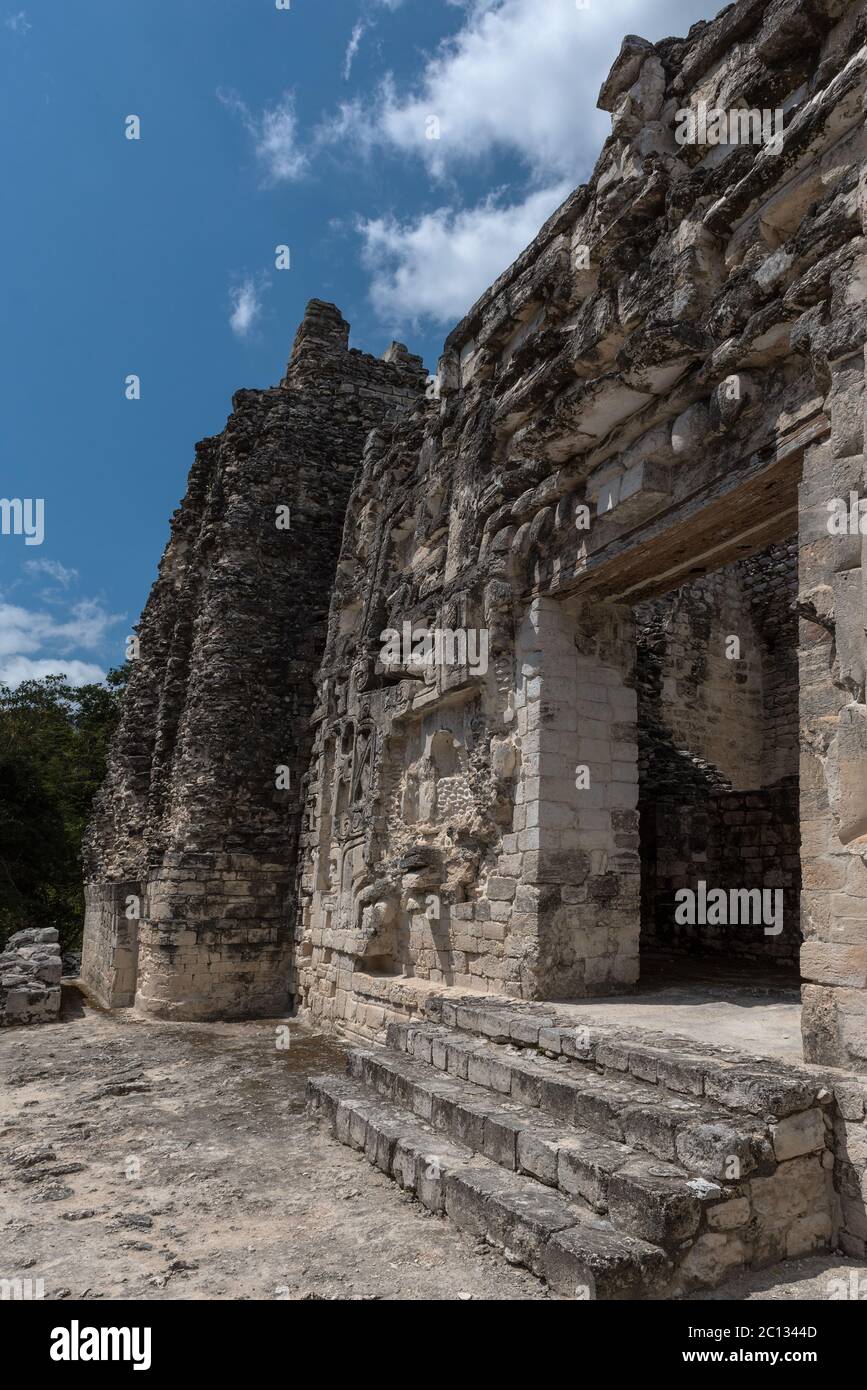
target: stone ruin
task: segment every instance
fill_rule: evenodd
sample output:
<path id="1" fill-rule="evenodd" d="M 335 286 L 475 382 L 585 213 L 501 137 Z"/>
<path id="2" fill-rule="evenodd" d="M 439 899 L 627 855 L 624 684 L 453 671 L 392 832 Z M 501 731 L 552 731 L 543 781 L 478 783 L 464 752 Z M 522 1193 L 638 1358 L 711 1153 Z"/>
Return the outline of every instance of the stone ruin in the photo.
<path id="1" fill-rule="evenodd" d="M 0 953 L 0 1027 L 54 1021 L 60 1016 L 62 961 L 57 930 L 52 927 L 18 931 L 11 936 Z"/>
<path id="2" fill-rule="evenodd" d="M 867 9 L 863 0 L 740 0 L 681 39 L 627 38 L 598 99 L 613 125 L 595 169 L 449 335 L 434 378 L 398 343 L 380 361 L 348 348 L 348 326 L 334 306 L 311 301 L 279 387 L 237 393 L 225 432 L 201 443 L 139 631 L 140 649 L 88 839 L 83 980 L 102 1004 L 192 1021 L 284 1013 L 391 1048 L 357 1053 L 352 1078 L 313 1091 L 338 1132 L 394 1171 L 396 1135 L 352 1086 L 398 1101 L 471 1152 L 590 1201 L 605 1230 L 563 1237 L 551 1258 L 555 1285 L 608 1260 L 606 1220 L 646 1242 L 687 1287 L 838 1239 L 851 1254 L 867 1252 L 863 1085 L 775 1071 L 763 1090 L 741 1058 L 693 1058 L 674 1079 L 620 1035 L 578 1042 L 557 1030 L 561 1002 L 632 991 L 653 952 L 684 959 L 707 982 L 723 962 L 802 979 L 804 1059 L 852 1077 L 867 1071 L 867 600 L 859 501 L 867 492 L 864 457 Z M 551 1133 L 499 1140 L 471 1128 L 466 1095 L 438 1126 L 436 1088 L 417 1068 L 439 1069 L 566 1120 L 560 1093 L 545 1103 L 544 1064 L 556 1055 L 620 1091 L 624 1102 L 690 1118 L 691 1138 L 649 1136 L 650 1124 L 602 1123 L 600 1132 L 621 1147 L 619 1197 L 596 1174 L 561 1181 Z M 681 921 L 674 905 L 701 882 L 735 898 L 758 890 L 783 906 L 773 919 Z M 421 1177 L 417 1194 L 503 1245 L 487 1188 Z M 616 1248 L 614 1291 L 654 1289 L 658 1256 Z M 430 1134 L 402 1152 L 400 1179 L 414 1189 Z M 647 1153 L 679 1165 L 677 1197 L 646 1169 Z M 547 1207 L 548 1235 L 525 1259 L 544 1270 L 551 1231 L 573 1229 Z M 720 1142 L 745 1155 L 735 1182 L 720 1169 Z M 534 1050 L 530 1080 L 495 1051 Z"/>
<path id="3" fill-rule="evenodd" d="M 295 340 L 286 376 L 275 389 L 237 392 L 224 434 L 199 443 L 186 495 L 172 522 L 172 534 L 138 630 L 139 647 L 104 785 L 86 841 L 86 919 L 81 977 L 97 997 L 112 1007 L 137 1005 L 162 1017 L 209 1018 L 279 1013 L 287 1007 L 294 934 L 294 883 L 301 823 L 300 794 L 311 756 L 316 670 L 321 659 L 346 510 L 366 437 L 424 395 L 423 363 L 395 343 L 382 361 L 348 347 L 349 326 L 333 306 L 312 300 Z M 288 787 L 276 789 L 278 767 Z"/>

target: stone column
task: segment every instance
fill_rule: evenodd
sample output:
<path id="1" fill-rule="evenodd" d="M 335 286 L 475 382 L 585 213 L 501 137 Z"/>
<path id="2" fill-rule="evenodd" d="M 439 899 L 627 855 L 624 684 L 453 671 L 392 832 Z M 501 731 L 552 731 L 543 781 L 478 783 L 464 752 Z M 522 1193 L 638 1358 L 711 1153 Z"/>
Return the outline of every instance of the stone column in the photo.
<path id="1" fill-rule="evenodd" d="M 104 782 L 98 794 L 83 845 L 85 885 L 85 918 L 81 975 L 86 986 L 104 1007 L 127 1007 L 133 1003 L 136 986 L 139 920 L 150 859 L 160 856 L 151 830 L 160 823 L 174 756 L 179 721 L 184 707 L 194 627 L 208 551 L 196 543 L 204 527 L 217 464 L 219 438 L 198 443 L 184 498 L 172 519 L 170 538 L 159 567 L 159 572 L 136 630 L 136 651 L 130 662 L 120 721 L 112 742 Z"/>
<path id="2" fill-rule="evenodd" d="M 816 377 L 830 386 L 824 405 L 831 427 L 829 442 L 807 449 L 799 505 L 799 597 L 801 618 L 800 677 L 802 858 L 803 872 L 802 920 L 803 1034 L 807 1060 L 860 1069 L 867 1065 L 867 714 L 865 617 L 867 610 L 867 512 L 865 466 L 864 313 L 862 284 L 867 272 L 867 258 L 860 256 L 860 273 L 837 283 L 827 320 L 813 335 L 811 346 Z M 861 178 L 862 222 L 867 232 L 867 183 Z"/>
<path id="3" fill-rule="evenodd" d="M 103 1005 L 110 1008 L 130 1007 L 134 1002 L 137 978 L 139 918 L 142 888 L 138 880 L 87 883 L 85 886 L 86 919 L 81 974 L 86 985 Z"/>
<path id="4" fill-rule="evenodd" d="M 519 682 L 516 703 L 521 752 L 521 775 L 517 793 L 516 824 L 523 876 L 516 894 L 517 927 L 535 930 L 534 977 L 527 992 L 538 998 L 563 999 L 628 990 L 637 982 L 640 921 L 640 865 L 638 845 L 638 786 L 635 690 L 626 685 L 635 661 L 632 611 L 614 606 L 541 598 L 532 602 L 518 636 Z"/>

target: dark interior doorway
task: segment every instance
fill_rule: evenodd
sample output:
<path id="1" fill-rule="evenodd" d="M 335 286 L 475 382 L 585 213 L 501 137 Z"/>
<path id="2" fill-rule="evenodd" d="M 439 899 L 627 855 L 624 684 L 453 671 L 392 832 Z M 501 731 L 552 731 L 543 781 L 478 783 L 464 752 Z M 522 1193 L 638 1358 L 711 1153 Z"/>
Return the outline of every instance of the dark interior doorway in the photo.
<path id="1" fill-rule="evenodd" d="M 639 769 L 642 976 L 693 969 L 696 979 L 712 980 L 727 970 L 783 982 L 797 981 L 801 937 L 798 781 L 798 690 L 797 537 L 792 537 L 636 606 Z"/>

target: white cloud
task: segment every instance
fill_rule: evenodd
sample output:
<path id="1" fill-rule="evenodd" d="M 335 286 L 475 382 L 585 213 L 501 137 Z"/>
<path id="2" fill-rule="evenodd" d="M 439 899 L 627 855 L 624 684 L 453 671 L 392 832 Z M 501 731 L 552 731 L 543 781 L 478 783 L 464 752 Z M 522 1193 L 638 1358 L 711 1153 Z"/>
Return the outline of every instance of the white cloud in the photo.
<path id="1" fill-rule="evenodd" d="M 343 72 L 343 80 L 348 80 L 351 74 L 352 67 L 364 35 L 371 29 L 376 27 L 377 21 L 375 15 L 377 9 L 385 9 L 394 14 L 403 4 L 405 0 L 368 0 L 368 9 L 366 14 L 356 21 L 349 39 L 344 59 Z M 448 4 L 463 3 L 463 0 L 447 0 Z"/>
<path id="2" fill-rule="evenodd" d="M 592 62 L 591 12 L 578 11 L 572 0 L 550 0 L 543 6 L 535 0 L 506 0 L 502 4 L 472 10 L 458 35 L 447 41 L 427 64 L 417 88 L 402 98 L 386 89 L 384 106 L 378 122 L 381 136 L 400 149 L 420 154 L 440 173 L 450 160 L 473 161 L 495 150 L 511 150 L 545 170 L 576 172 L 582 151 L 586 155 L 598 145 L 598 120 L 588 112 L 586 74 Z M 428 139 L 428 119 L 434 115 L 439 122 L 440 139 Z"/>
<path id="3" fill-rule="evenodd" d="M 61 585 L 63 589 L 68 589 L 71 583 L 78 579 L 78 571 L 72 568 L 68 568 L 60 563 L 46 559 L 25 561 L 24 567 L 30 574 L 45 574 Z"/>
<path id="4" fill-rule="evenodd" d="M 363 20 L 358 20 L 354 26 L 347 47 L 344 60 L 343 73 L 344 80 L 348 80 L 351 74 L 352 65 L 367 27 Z"/>
<path id="5" fill-rule="evenodd" d="M 546 219 L 571 191 L 571 181 L 564 181 L 528 195 L 522 202 L 505 206 L 493 195 L 476 208 L 461 211 L 447 206 L 403 224 L 393 217 L 362 221 L 358 228 L 363 237 L 363 263 L 372 275 L 370 297 L 377 312 L 383 319 L 400 324 L 425 319 L 441 324 L 461 318 L 487 286 L 503 271 L 537 233 Z"/>
<path id="6" fill-rule="evenodd" d="M 265 171 L 266 182 L 270 184 L 298 181 L 306 174 L 309 162 L 306 154 L 299 148 L 294 95 L 288 91 L 275 106 L 265 108 L 256 116 L 236 93 L 218 90 L 217 95 L 221 103 L 239 116 L 253 143 L 255 154 Z"/>
<path id="7" fill-rule="evenodd" d="M 52 659 L 33 660 L 21 656 L 17 656 L 0 661 L 0 683 L 13 688 L 27 680 L 40 680 L 51 675 L 64 675 L 72 686 L 103 682 L 107 673 L 100 666 L 75 659 Z"/>
<path id="8" fill-rule="evenodd" d="M 381 142 L 376 119 L 361 98 L 356 97 L 348 101 L 339 103 L 335 113 L 321 122 L 313 135 L 314 148 L 344 144 L 350 144 L 356 149 L 368 154 L 374 145 Z"/>
<path id="9" fill-rule="evenodd" d="M 252 277 L 247 277 L 242 283 L 231 291 L 231 299 L 232 309 L 229 320 L 233 332 L 241 339 L 247 338 L 261 315 L 262 307 L 260 292 Z"/>
<path id="10" fill-rule="evenodd" d="M 26 679 L 37 679 L 49 674 L 65 672 L 72 683 L 101 680 L 105 676 L 101 665 L 80 659 L 80 651 L 98 652 L 110 637 L 110 629 L 122 620 L 124 615 L 110 613 L 99 600 L 83 599 L 71 604 L 67 616 L 59 620 L 55 615 L 0 601 L 0 681 L 13 686 Z"/>
<path id="11" fill-rule="evenodd" d="M 574 0 L 476 0 L 466 5 L 462 26 L 429 57 L 413 87 L 400 93 L 392 77 L 386 77 L 371 102 L 345 105 L 317 132 L 320 143 L 353 138 L 362 148 L 381 143 L 423 158 L 433 173 L 441 177 L 452 165 L 471 163 L 500 151 L 519 155 L 538 185 L 564 175 L 576 179 L 590 168 L 610 127 L 610 117 L 595 110 L 596 96 L 627 32 L 639 30 L 652 39 L 716 11 L 714 0 L 672 0 L 664 7 L 641 0 L 594 0 L 589 10 L 578 9 Z M 429 138 L 431 115 L 439 120 L 440 139 Z"/>
<path id="12" fill-rule="evenodd" d="M 21 11 L 8 17 L 5 21 L 5 27 L 15 33 L 26 34 L 33 28 L 28 19 L 26 11 Z"/>
<path id="13" fill-rule="evenodd" d="M 78 646 L 93 650 L 99 648 L 106 639 L 109 628 L 120 621 L 123 615 L 109 613 L 99 600 L 83 599 L 72 604 L 67 619 L 59 621 L 54 615 L 0 602 L 0 657 L 18 653 L 32 654 L 49 645 L 64 653 Z"/>

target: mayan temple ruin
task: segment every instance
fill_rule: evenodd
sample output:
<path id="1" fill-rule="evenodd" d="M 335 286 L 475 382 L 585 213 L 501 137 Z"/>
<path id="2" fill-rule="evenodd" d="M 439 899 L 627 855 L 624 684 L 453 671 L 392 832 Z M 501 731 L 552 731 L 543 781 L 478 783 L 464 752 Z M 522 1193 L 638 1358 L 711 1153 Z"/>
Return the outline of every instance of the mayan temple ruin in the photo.
<path id="1" fill-rule="evenodd" d="M 864 389 L 867 267 L 866 0 L 740 0 L 678 40 L 627 37 L 597 100 L 613 123 L 594 170 L 448 336 L 434 377 L 399 343 L 380 360 L 349 347 L 349 326 L 334 305 L 311 300 L 279 386 L 238 392 L 224 433 L 201 442 L 138 633 L 139 651 L 87 843 L 83 983 L 101 1005 L 168 1020 L 297 1018 L 352 1042 L 347 1074 L 310 1079 L 310 1104 L 328 1125 L 432 1209 L 491 1242 L 567 1297 L 665 1297 L 817 1249 L 867 1256 L 867 526 Z M 726 974 L 801 980 L 803 1062 L 798 1065 L 702 1043 L 642 1031 L 642 1019 L 585 1027 L 573 1010 L 583 1000 L 635 995 L 650 961 L 664 959 L 706 985 Z"/>

